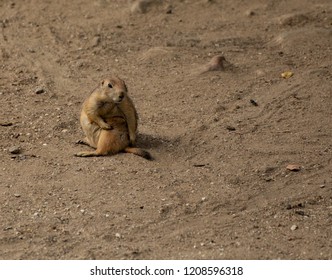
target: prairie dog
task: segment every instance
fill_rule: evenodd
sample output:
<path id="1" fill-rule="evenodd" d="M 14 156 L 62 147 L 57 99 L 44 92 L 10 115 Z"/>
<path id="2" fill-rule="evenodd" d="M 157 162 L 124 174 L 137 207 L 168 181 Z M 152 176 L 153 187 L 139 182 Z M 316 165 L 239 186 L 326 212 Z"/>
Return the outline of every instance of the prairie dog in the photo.
<path id="1" fill-rule="evenodd" d="M 124 81 L 114 76 L 102 81 L 100 86 L 95 89 L 85 101 L 81 112 L 80 121 L 83 130 L 86 136 L 84 140 L 78 143 L 86 144 L 96 149 L 95 151 L 85 151 L 77 153 L 76 156 L 86 157 L 87 156 L 99 156 L 118 153 L 122 151 L 135 154 L 151 160 L 150 154 L 142 149 L 128 146 L 135 142 L 137 126 L 137 115 L 136 110 L 131 100 L 127 94 L 127 89 Z"/>
<path id="2" fill-rule="evenodd" d="M 111 129 L 111 126 L 104 121 L 109 117 L 116 115 L 124 116 L 127 123 L 129 134 L 130 144 L 134 145 L 136 139 L 137 125 L 137 120 L 138 118 L 136 109 L 131 99 L 128 95 L 127 88 L 125 82 L 116 76 L 112 76 L 111 78 L 103 80 L 100 86 L 96 88 L 83 104 L 83 109 L 81 115 L 81 124 L 88 119 L 91 122 L 97 123 L 101 129 Z"/>

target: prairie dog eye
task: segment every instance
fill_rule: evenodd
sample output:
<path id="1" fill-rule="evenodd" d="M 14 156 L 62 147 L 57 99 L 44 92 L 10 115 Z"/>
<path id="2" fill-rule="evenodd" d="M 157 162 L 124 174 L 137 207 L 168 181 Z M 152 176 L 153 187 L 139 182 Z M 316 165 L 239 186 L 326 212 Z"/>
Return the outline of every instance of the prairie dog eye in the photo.
<path id="1" fill-rule="evenodd" d="M 113 88 L 112 84 L 110 82 L 108 85 L 109 88 Z"/>

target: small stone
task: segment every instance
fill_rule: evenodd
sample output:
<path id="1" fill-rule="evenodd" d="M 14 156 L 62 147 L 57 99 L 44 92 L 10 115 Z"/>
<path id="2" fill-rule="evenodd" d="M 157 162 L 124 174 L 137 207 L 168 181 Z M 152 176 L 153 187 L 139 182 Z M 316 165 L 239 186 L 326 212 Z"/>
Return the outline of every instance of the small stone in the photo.
<path id="1" fill-rule="evenodd" d="M 21 148 L 18 146 L 13 146 L 9 148 L 8 151 L 12 154 L 19 154 L 21 152 Z"/>
<path id="2" fill-rule="evenodd" d="M 294 225 L 291 226 L 291 230 L 294 231 L 298 229 L 298 226 L 294 224 Z"/>
<path id="3" fill-rule="evenodd" d="M 102 39 L 98 36 L 95 36 L 92 40 L 91 45 L 92 47 L 96 47 L 100 44 L 101 40 Z"/>
<path id="4" fill-rule="evenodd" d="M 213 57 L 212 58 L 209 63 L 208 63 L 206 67 L 206 71 L 219 71 L 224 70 L 224 63 L 226 60 L 224 56 L 220 55 L 217 55 Z"/>
<path id="5" fill-rule="evenodd" d="M 120 233 L 116 233 L 115 236 L 117 238 L 122 238 L 121 234 Z"/>
<path id="6" fill-rule="evenodd" d="M 235 127 L 228 125 L 227 124 L 226 129 L 230 131 L 234 131 L 237 129 Z"/>
<path id="7" fill-rule="evenodd" d="M 202 167 L 206 166 L 206 164 L 202 164 L 198 163 L 197 164 L 193 164 L 194 167 Z"/>
<path id="8" fill-rule="evenodd" d="M 42 88 L 38 88 L 35 90 L 35 94 L 40 94 L 45 93 L 45 90 Z"/>
<path id="9" fill-rule="evenodd" d="M 254 99 L 250 99 L 250 103 L 255 106 L 258 106 L 257 100 L 256 102 Z"/>
<path id="10" fill-rule="evenodd" d="M 296 210 L 295 213 L 301 216 L 307 216 L 309 215 L 306 215 L 304 211 L 302 210 Z"/>
<path id="11" fill-rule="evenodd" d="M 255 15 L 256 14 L 255 11 L 251 10 L 247 10 L 245 13 L 246 16 L 250 17 Z"/>
<path id="12" fill-rule="evenodd" d="M 171 9 L 173 9 L 171 5 L 169 5 L 166 9 L 166 14 L 172 14 L 173 10 Z"/>
<path id="13" fill-rule="evenodd" d="M 286 169 L 292 171 L 296 172 L 301 170 L 301 166 L 297 164 L 291 164 L 287 165 Z"/>
<path id="14" fill-rule="evenodd" d="M 22 196 L 21 195 L 16 193 L 16 194 L 13 195 L 18 198 Z"/>
<path id="15" fill-rule="evenodd" d="M 130 7 L 132 13 L 142 13 L 140 14 L 146 13 L 149 6 L 151 5 L 152 1 L 150 0 L 137 0 L 131 5 L 131 9 Z"/>

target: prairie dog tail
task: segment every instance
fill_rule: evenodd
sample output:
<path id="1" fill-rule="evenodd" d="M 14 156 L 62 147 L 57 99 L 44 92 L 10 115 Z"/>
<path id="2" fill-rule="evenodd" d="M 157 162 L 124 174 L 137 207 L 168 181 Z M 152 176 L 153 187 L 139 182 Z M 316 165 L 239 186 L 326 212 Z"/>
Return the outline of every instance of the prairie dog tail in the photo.
<path id="1" fill-rule="evenodd" d="M 146 151 L 140 148 L 134 147 L 126 147 L 124 150 L 124 152 L 129 153 L 131 153 L 139 156 L 144 158 L 148 160 L 152 160 L 153 159 L 149 152 Z"/>

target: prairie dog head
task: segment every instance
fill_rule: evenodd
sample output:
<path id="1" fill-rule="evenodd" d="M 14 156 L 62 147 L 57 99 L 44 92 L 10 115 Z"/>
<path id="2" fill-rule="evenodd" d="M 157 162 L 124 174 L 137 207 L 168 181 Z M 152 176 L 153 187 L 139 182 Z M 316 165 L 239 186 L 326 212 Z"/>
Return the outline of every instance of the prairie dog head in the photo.
<path id="1" fill-rule="evenodd" d="M 125 98 L 127 94 L 127 88 L 125 82 L 119 78 L 115 76 L 103 80 L 101 86 L 105 95 L 109 98 L 115 103 L 119 103 L 123 101 Z"/>

